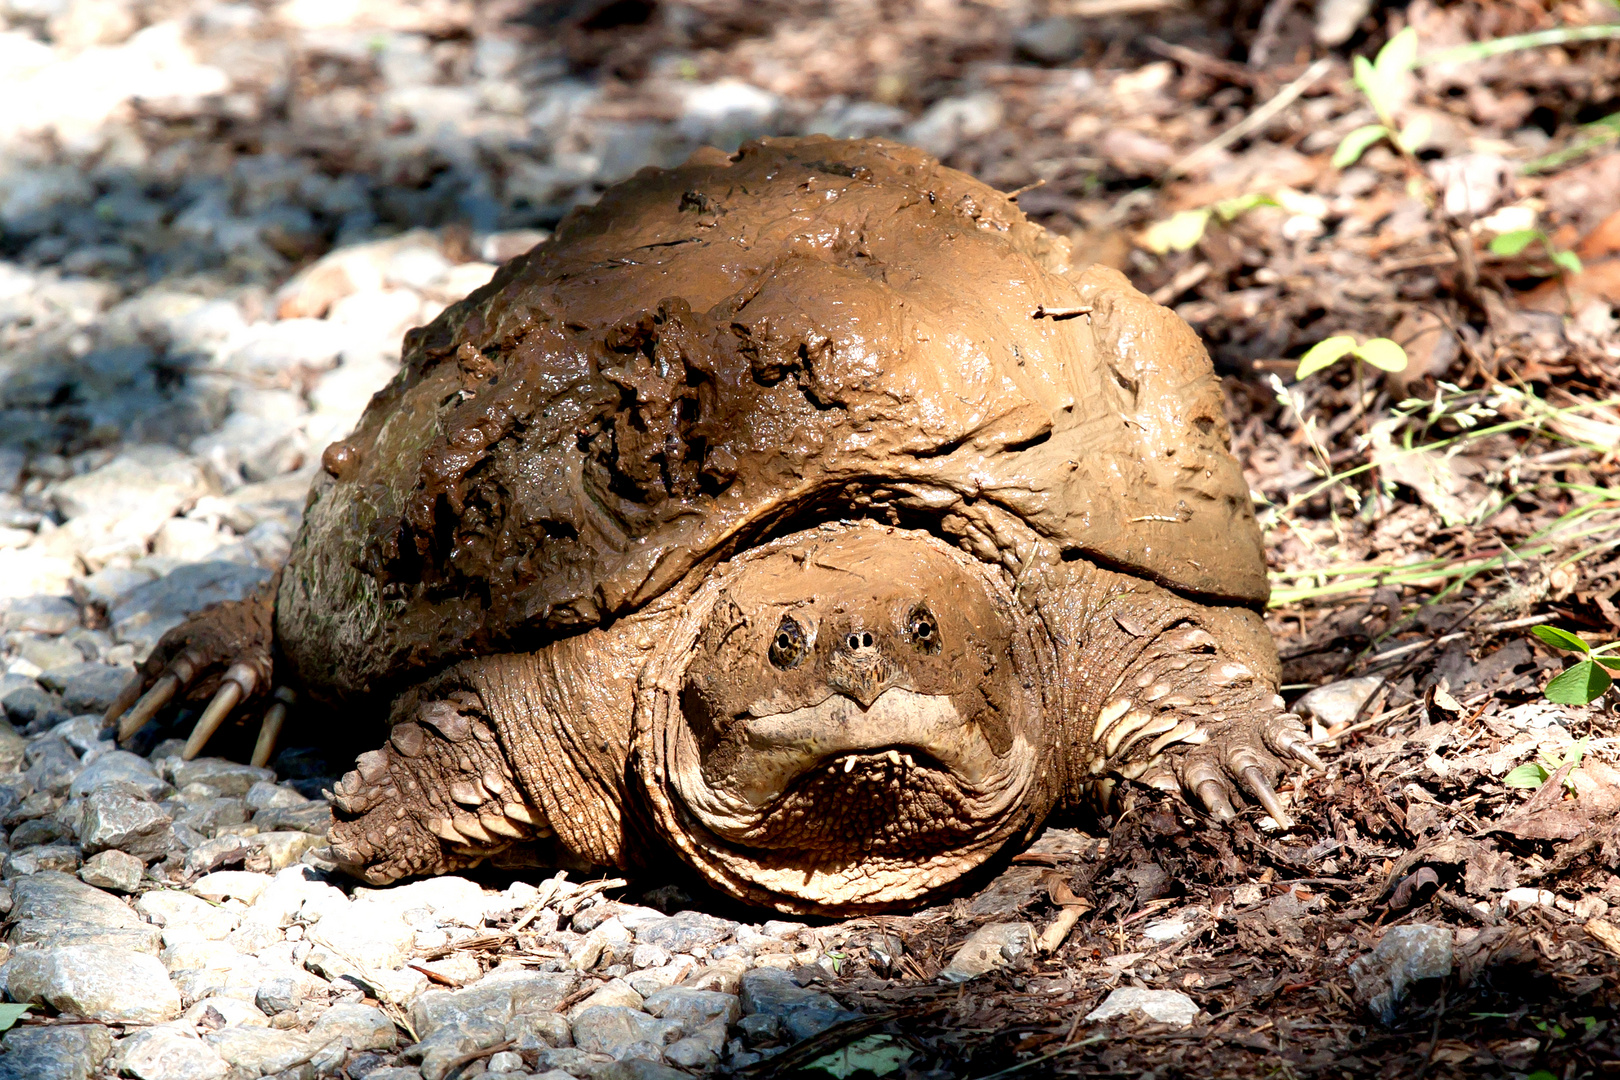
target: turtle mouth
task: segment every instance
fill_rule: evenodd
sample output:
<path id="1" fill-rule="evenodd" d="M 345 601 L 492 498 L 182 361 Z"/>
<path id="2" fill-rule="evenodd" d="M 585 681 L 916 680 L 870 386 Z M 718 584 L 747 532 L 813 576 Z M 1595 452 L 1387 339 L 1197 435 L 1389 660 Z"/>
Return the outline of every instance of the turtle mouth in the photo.
<path id="1" fill-rule="evenodd" d="M 762 811 L 811 775 L 824 776 L 885 774 L 895 783 L 907 783 L 923 771 L 944 775 L 966 790 L 980 790 L 1001 763 L 973 721 L 962 716 L 950 696 L 923 694 L 891 687 L 865 707 L 851 697 L 835 693 L 817 704 L 779 713 L 739 717 L 736 735 L 741 753 L 727 756 L 723 767 L 703 770 L 709 786 L 725 791 L 749 810 Z"/>

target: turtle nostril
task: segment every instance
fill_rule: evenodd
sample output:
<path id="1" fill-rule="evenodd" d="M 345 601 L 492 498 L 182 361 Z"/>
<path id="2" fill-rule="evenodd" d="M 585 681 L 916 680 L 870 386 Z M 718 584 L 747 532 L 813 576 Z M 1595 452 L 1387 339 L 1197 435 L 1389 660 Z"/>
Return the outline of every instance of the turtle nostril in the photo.
<path id="1" fill-rule="evenodd" d="M 852 651 L 874 648 L 875 639 L 869 631 L 851 632 L 846 639 L 847 647 Z"/>

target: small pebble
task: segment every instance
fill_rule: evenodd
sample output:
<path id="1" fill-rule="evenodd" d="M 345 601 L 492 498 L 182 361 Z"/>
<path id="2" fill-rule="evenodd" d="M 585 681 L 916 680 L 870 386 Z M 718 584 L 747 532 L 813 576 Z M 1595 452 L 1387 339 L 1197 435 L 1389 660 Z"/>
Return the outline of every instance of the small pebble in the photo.
<path id="1" fill-rule="evenodd" d="M 1453 961 L 1452 931 L 1447 927 L 1422 924 L 1390 927 L 1372 951 L 1354 960 L 1347 970 L 1357 998 L 1385 1024 L 1393 1024 L 1399 1016 L 1399 1007 L 1412 984 L 1422 980 L 1445 977 L 1451 973 Z"/>
<path id="2" fill-rule="evenodd" d="M 1087 1022 L 1094 1023 L 1126 1016 L 1135 1015 L 1153 1022 L 1176 1027 L 1185 1027 L 1191 1025 L 1200 1011 L 1199 1007 L 1187 994 L 1171 990 L 1155 990 L 1136 987 L 1121 987 L 1112 991 L 1102 1003 L 1085 1017 Z"/>
<path id="3" fill-rule="evenodd" d="M 93 856 L 77 871 L 77 876 L 88 884 L 115 892 L 134 893 L 143 879 L 145 864 L 141 859 L 119 850 L 107 850 Z"/>

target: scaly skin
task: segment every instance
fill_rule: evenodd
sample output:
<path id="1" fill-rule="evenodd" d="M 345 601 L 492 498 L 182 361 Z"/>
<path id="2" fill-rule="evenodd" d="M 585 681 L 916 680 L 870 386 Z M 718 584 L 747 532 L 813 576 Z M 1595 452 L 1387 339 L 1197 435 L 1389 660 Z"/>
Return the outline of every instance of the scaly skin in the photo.
<path id="1" fill-rule="evenodd" d="M 469 659 L 403 693 L 392 703 L 389 739 L 336 785 L 332 854 L 345 869 L 373 884 L 462 869 L 514 846 L 556 845 L 591 864 L 649 870 L 672 848 L 710 884 L 746 901 L 791 912 L 847 915 L 911 905 L 967 884 L 992 855 L 1031 836 L 1058 802 L 1107 802 L 1124 781 L 1185 795 L 1224 819 L 1247 794 L 1287 821 L 1273 787 L 1291 757 L 1311 762 L 1298 721 L 1281 710 L 1272 642 L 1252 611 L 1193 603 L 1161 587 L 1078 560 L 1046 559 L 1022 581 L 1023 601 L 1015 599 L 1010 578 L 925 533 L 854 523 L 787 536 L 717 568 L 701 588 L 624 621 L 531 652 Z M 167 637 L 156 654 L 214 673 L 261 649 L 262 599 L 216 608 Z M 804 632 L 800 642 L 777 638 L 786 612 Z M 164 674 L 157 663 L 143 670 L 143 685 Z M 926 612 L 926 640 L 917 638 L 916 612 Z"/>

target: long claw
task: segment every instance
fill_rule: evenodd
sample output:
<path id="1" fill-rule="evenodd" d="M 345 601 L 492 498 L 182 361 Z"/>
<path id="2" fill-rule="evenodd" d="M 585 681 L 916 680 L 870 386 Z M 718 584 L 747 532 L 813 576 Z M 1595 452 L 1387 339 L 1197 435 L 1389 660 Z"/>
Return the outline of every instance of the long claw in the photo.
<path id="1" fill-rule="evenodd" d="M 149 722 L 175 695 L 181 687 L 181 679 L 174 674 L 168 673 L 161 676 L 122 719 L 119 725 L 117 736 L 119 742 L 125 742 Z"/>
<path id="2" fill-rule="evenodd" d="M 1303 739 L 1286 746 L 1287 752 L 1298 760 L 1320 772 L 1326 772 L 1326 764 L 1310 749 Z"/>
<path id="3" fill-rule="evenodd" d="M 103 716 L 103 726 L 112 726 L 142 695 L 144 680 L 142 674 L 137 671 L 130 678 Z"/>
<path id="4" fill-rule="evenodd" d="M 1292 819 L 1285 810 L 1280 799 L 1261 769 L 1257 766 L 1250 766 L 1243 771 L 1243 780 L 1251 792 L 1277 824 L 1283 828 L 1293 827 Z"/>
<path id="5" fill-rule="evenodd" d="M 1266 741 L 1275 752 L 1284 757 L 1292 757 L 1321 772 L 1326 772 L 1326 765 L 1310 748 L 1310 738 L 1301 730 L 1295 730 L 1291 727 L 1285 727 L 1274 734 L 1269 734 Z"/>
<path id="6" fill-rule="evenodd" d="M 1220 782 L 1213 779 L 1205 779 L 1197 785 L 1196 794 L 1211 815 L 1222 822 L 1231 821 L 1236 817 L 1236 812 L 1226 795 Z"/>
<path id="7" fill-rule="evenodd" d="M 264 715 L 250 763 L 256 767 L 263 767 L 267 765 L 273 753 L 287 715 L 288 707 L 295 699 L 294 693 L 283 686 L 275 691 L 275 700 Z"/>
<path id="8" fill-rule="evenodd" d="M 196 724 L 182 752 L 182 760 L 191 760 L 197 756 L 228 715 L 253 689 L 257 681 L 257 676 L 249 665 L 239 663 L 232 666 L 227 672 L 215 695 Z"/>

